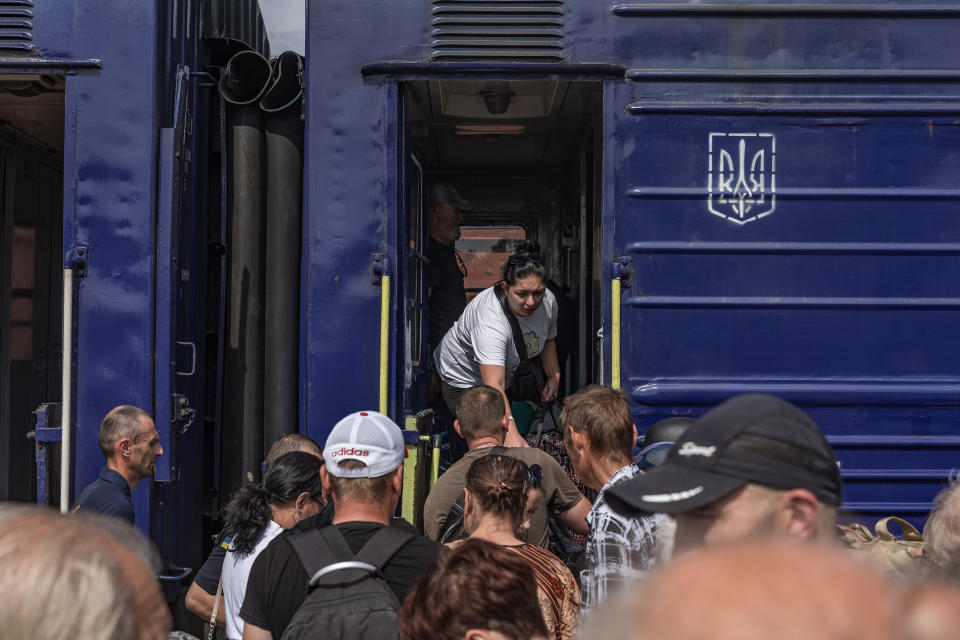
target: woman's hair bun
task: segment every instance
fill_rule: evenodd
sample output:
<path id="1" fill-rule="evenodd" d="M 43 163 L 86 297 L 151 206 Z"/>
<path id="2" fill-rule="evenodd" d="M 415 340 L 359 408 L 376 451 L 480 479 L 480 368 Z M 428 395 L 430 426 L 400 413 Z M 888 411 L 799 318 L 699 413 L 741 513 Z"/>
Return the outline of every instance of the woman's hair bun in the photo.
<path id="1" fill-rule="evenodd" d="M 514 253 L 514 255 L 535 254 L 541 253 L 541 248 L 538 242 L 534 240 L 525 239 L 520 241 L 516 246 Z"/>

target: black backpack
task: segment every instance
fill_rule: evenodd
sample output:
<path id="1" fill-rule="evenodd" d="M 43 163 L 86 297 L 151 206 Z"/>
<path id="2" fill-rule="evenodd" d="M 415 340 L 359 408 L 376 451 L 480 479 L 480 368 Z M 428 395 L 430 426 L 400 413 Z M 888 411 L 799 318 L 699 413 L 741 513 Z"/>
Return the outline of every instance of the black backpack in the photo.
<path id="1" fill-rule="evenodd" d="M 382 569 L 399 550 L 415 537 L 414 533 L 388 525 L 379 530 L 355 556 L 335 525 L 288 538 L 310 578 L 307 596 L 282 634 L 282 640 L 339 639 L 392 640 L 398 639 L 397 618 L 400 607 L 399 600 L 384 578 Z"/>

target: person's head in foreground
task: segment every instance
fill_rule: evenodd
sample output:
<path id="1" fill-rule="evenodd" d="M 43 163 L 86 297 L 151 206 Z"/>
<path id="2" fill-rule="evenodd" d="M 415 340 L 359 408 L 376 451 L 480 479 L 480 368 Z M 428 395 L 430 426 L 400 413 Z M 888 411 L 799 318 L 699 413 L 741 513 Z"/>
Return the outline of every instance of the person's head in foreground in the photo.
<path id="1" fill-rule="evenodd" d="M 960 480 L 954 480 L 934 498 L 932 510 L 924 527 L 923 536 L 926 542 L 925 550 L 934 572 L 956 585 L 960 587 Z"/>
<path id="2" fill-rule="evenodd" d="M 677 526 L 675 552 L 769 534 L 799 541 L 833 540 L 837 506 L 841 503 L 842 479 L 833 451 L 816 424 L 801 410 L 787 401 L 763 394 L 749 394 L 731 398 L 703 415 L 678 439 L 660 467 L 610 489 L 606 496 L 611 507 L 623 513 L 664 512 L 674 517 Z"/>
<path id="3" fill-rule="evenodd" d="M 946 640 L 945 629 L 956 634 L 960 595 L 939 584 L 910 589 L 836 548 L 769 539 L 699 550 L 686 554 L 592 617 L 581 637 L 593 640 L 819 640 Z"/>
<path id="4" fill-rule="evenodd" d="M 167 637 L 171 627 L 170 613 L 155 577 L 159 561 L 152 544 L 131 526 L 117 519 L 82 513 L 66 516 L 49 509 L 26 505 L 0 504 L 0 628 L 3 638 L 40 638 L 54 640 L 80 638 L 87 640 L 154 640 Z"/>
<path id="5" fill-rule="evenodd" d="M 537 585 L 530 567 L 522 558 L 492 543 L 483 540 L 471 539 L 463 542 L 420 578 L 404 602 L 398 621 L 401 640 L 546 640 L 547 634 L 537 597 Z"/>

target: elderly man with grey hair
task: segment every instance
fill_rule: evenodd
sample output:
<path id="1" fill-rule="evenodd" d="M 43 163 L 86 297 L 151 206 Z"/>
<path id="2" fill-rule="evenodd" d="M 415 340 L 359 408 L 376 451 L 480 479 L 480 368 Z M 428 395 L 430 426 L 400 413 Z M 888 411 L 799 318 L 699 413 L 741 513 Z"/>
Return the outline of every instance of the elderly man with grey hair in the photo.
<path id="1" fill-rule="evenodd" d="M 132 491 L 142 479 L 149 477 L 153 474 L 157 457 L 164 454 L 153 419 L 143 409 L 129 405 L 122 405 L 110 410 L 102 422 L 98 434 L 98 443 L 106 461 L 105 466 L 101 468 L 98 479 L 86 487 L 78 496 L 74 510 L 82 509 L 102 515 L 111 516 L 134 524 L 134 507 L 131 497 Z"/>
<path id="2" fill-rule="evenodd" d="M 155 576 L 159 559 L 151 543 L 132 527 L 118 519 L 86 514 L 63 516 L 50 509 L 25 505 L 1 504 L 0 511 L 0 622 L 3 637 L 60 640 L 79 638 L 87 640 L 156 640 L 167 638 L 171 625 L 171 616 Z"/>
<path id="3" fill-rule="evenodd" d="M 923 531 L 925 541 L 926 553 L 936 573 L 953 584 L 960 587 L 960 479 L 955 479 L 935 497 L 933 507 Z"/>

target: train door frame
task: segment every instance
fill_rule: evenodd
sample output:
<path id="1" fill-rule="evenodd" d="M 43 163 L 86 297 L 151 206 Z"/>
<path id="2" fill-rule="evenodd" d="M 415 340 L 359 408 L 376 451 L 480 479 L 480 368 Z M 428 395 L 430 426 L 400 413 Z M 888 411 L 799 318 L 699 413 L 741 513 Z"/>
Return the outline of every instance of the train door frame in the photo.
<path id="1" fill-rule="evenodd" d="M 577 253 L 579 278 L 571 278 L 567 284 L 578 291 L 576 346 L 574 352 L 576 366 L 569 369 L 570 391 L 590 383 L 604 381 L 605 361 L 609 358 L 601 329 L 609 314 L 605 307 L 597 308 L 601 302 L 610 298 L 605 274 L 608 269 L 602 249 L 606 222 L 603 207 L 603 140 L 604 114 L 603 109 L 604 81 L 598 77 L 572 75 L 561 80 L 592 86 L 590 90 L 598 102 L 594 104 L 584 103 L 578 111 L 580 124 L 587 120 L 591 123 L 589 134 L 580 136 L 570 149 L 570 165 L 564 170 L 572 177 L 579 173 L 578 197 L 573 205 L 577 210 L 570 217 L 579 230 L 579 240 L 570 248 Z M 399 341 L 393 351 L 397 360 L 391 368 L 394 376 L 391 406 L 402 420 L 416 415 L 431 403 L 425 389 L 412 387 L 406 382 L 411 375 L 424 381 L 430 367 L 414 365 L 410 357 L 406 325 L 417 302 L 409 296 L 407 279 L 410 214 L 410 177 L 416 170 L 420 171 L 422 205 L 419 214 L 426 218 L 429 199 L 423 188 L 428 184 L 428 166 L 416 148 L 410 129 L 412 112 L 405 103 L 413 98 L 408 85 L 436 79 L 417 75 L 389 76 L 387 81 L 396 87 L 397 104 L 398 126 L 398 211 L 396 247 L 397 266 L 395 318 L 398 326 L 393 336 Z M 430 325 L 426 297 L 421 303 L 423 332 Z M 471 74 L 470 80 L 496 78 L 497 74 Z M 549 79 L 552 76 L 525 76 L 516 79 L 532 80 Z M 574 128 L 573 123 L 560 121 L 557 126 Z M 442 171 L 452 178 L 461 174 Z M 412 168 L 411 156 L 416 158 L 416 169 Z M 426 219 L 421 230 L 426 238 Z M 564 272 L 573 271 L 564 266 Z"/>
<path id="2" fill-rule="evenodd" d="M 61 300 L 62 286 L 63 155 L 42 142 L 10 126 L 0 127 L 0 238 L 0 332 L 0 466 L 0 500 L 35 500 L 37 491 L 34 456 L 26 436 L 33 426 L 29 415 L 41 403 L 54 400 L 60 396 Z M 16 416 L 11 386 L 18 377 L 13 370 L 15 293 L 15 230 L 18 220 L 34 223 L 21 228 L 32 232 L 33 247 L 29 289 L 18 296 L 29 301 L 30 319 L 17 322 L 28 327 L 30 344 L 18 346 L 30 349 L 30 372 L 17 396 L 20 406 Z M 56 185 L 42 184 L 54 174 L 59 175 Z"/>

